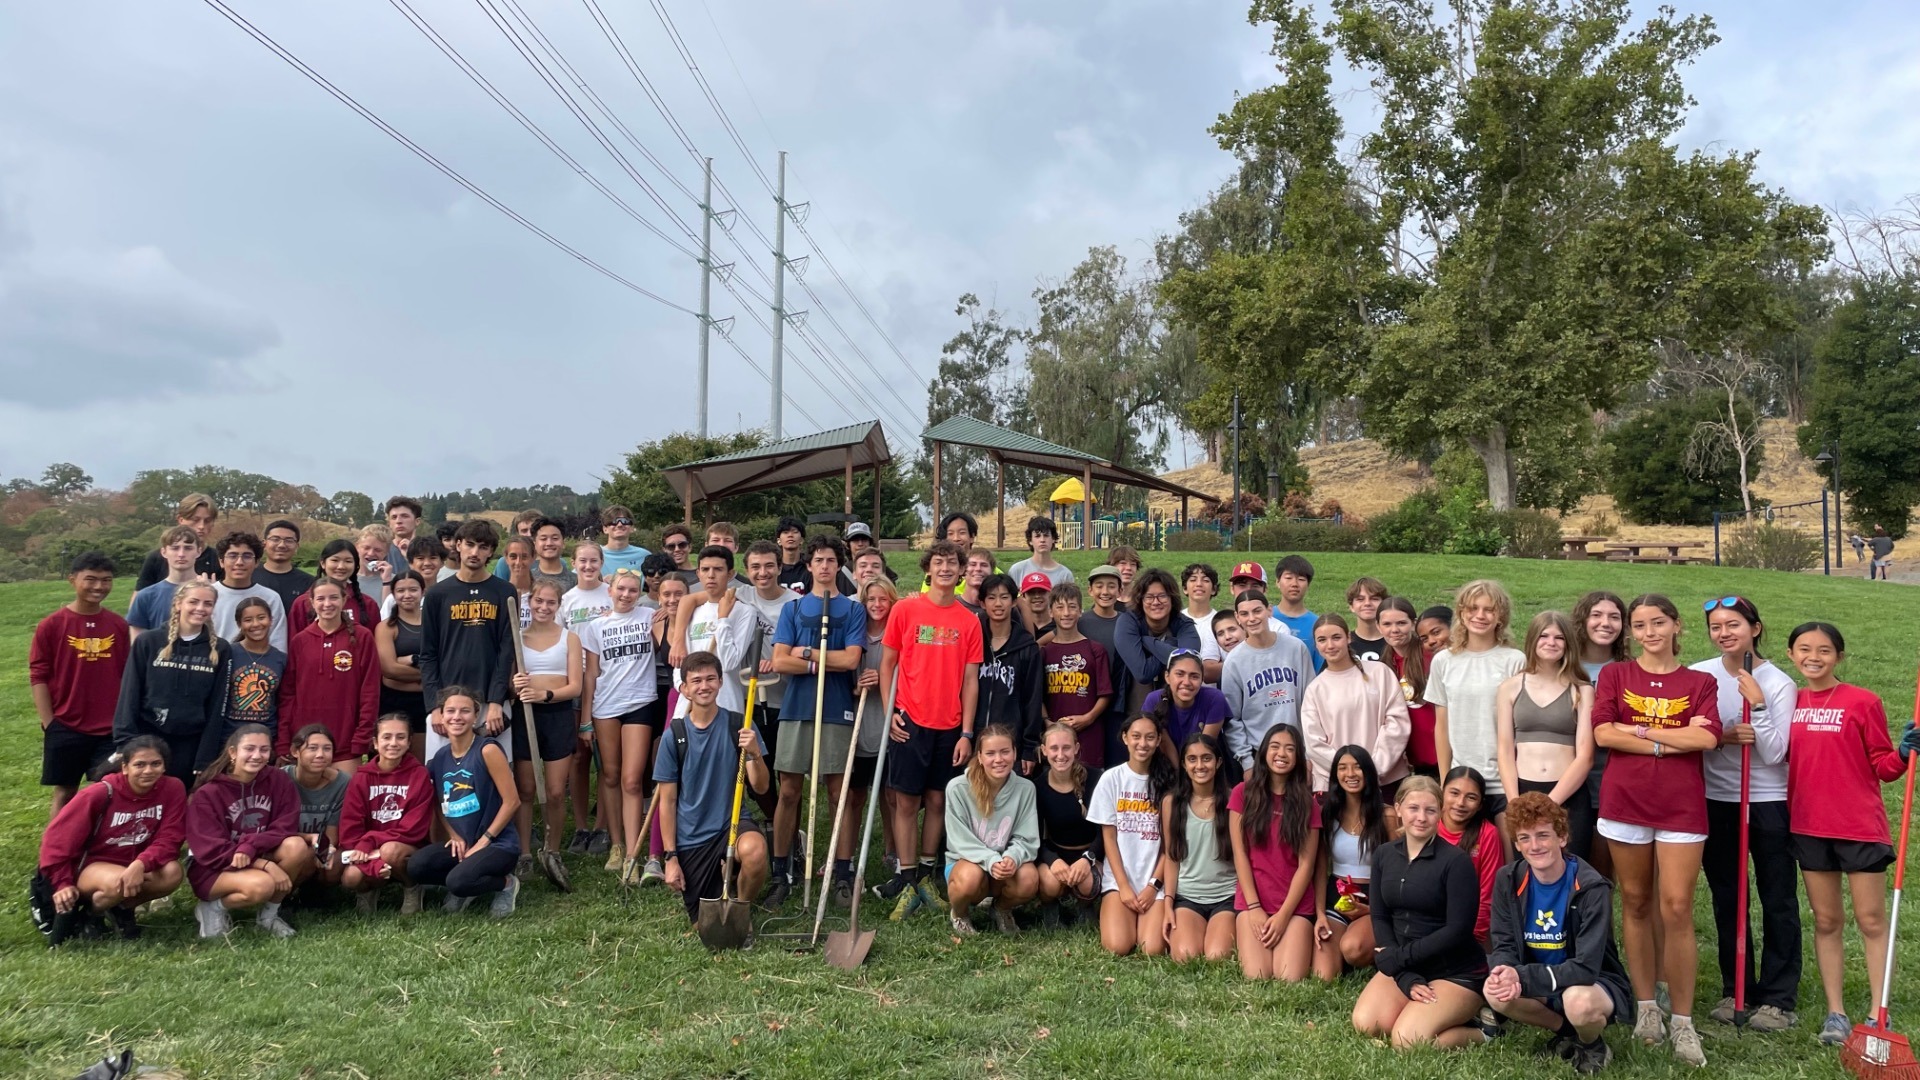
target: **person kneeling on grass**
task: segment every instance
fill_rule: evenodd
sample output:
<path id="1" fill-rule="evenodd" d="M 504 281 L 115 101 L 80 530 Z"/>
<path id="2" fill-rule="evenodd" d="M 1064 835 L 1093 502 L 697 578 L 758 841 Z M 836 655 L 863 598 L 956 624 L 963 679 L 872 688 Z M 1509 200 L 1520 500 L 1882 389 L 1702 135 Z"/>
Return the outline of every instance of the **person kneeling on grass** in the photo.
<path id="1" fill-rule="evenodd" d="M 56 947 L 78 930 L 91 930 L 100 914 L 110 915 L 121 937 L 130 940 L 140 936 L 135 917 L 136 905 L 171 894 L 183 880 L 179 854 L 184 835 L 187 798 L 182 782 L 167 775 L 166 744 L 156 736 L 138 736 L 121 749 L 119 768 L 66 803 L 48 826 L 40 848 L 39 867 L 51 890 L 53 916 L 48 941 Z"/>
<path id="2" fill-rule="evenodd" d="M 944 818 L 948 863 L 946 876 L 953 933 L 968 937 L 975 933 L 971 920 L 972 906 L 988 896 L 994 897 L 993 915 L 997 929 L 1006 934 L 1018 933 L 1012 911 L 1036 896 L 1040 886 L 1035 860 L 1040 845 L 1034 784 L 1015 773 L 1017 751 L 1012 730 L 997 724 L 987 727 L 964 775 L 951 779 L 946 786 Z"/>
<path id="3" fill-rule="evenodd" d="M 1128 755 L 1124 763 L 1106 769 L 1096 785 L 1085 818 L 1100 827 L 1102 838 L 1100 926 L 1102 946 L 1117 956 L 1127 956 L 1137 947 L 1144 955 L 1157 956 L 1166 952 L 1165 918 L 1159 906 L 1163 899 L 1162 838 L 1158 799 L 1172 787 L 1172 769 L 1159 748 L 1164 732 L 1154 715 L 1142 713 L 1129 719 L 1121 732 Z"/>
<path id="4" fill-rule="evenodd" d="M 280 916 L 281 901 L 315 868 L 314 849 L 298 831 L 302 800 L 294 780 L 272 765 L 272 738 L 264 725 L 242 724 L 229 735 L 218 757 L 201 773 L 188 803 L 185 836 L 194 859 L 187 875 L 199 900 L 196 913 L 200 938 L 220 937 L 231 930 L 230 910 L 258 907 L 258 925 L 277 938 L 290 938 L 296 931 Z"/>
<path id="5" fill-rule="evenodd" d="M 1163 909 L 1173 962 L 1183 963 L 1202 957 L 1211 961 L 1224 961 L 1234 952 L 1237 916 L 1233 904 L 1236 882 L 1228 793 L 1219 775 L 1225 752 L 1216 737 L 1196 730 L 1186 736 L 1179 749 L 1181 768 L 1171 792 L 1161 802 L 1164 862 L 1169 903 Z"/>
<path id="6" fill-rule="evenodd" d="M 1632 1021 L 1632 990 L 1612 937 L 1612 888 L 1604 875 L 1567 850 L 1570 829 L 1568 812 L 1544 793 L 1530 792 L 1509 800 L 1508 822 L 1521 858 L 1500 868 L 1494 892 L 1489 973 L 1484 992 L 1491 1007 L 1505 1018 L 1554 1031 L 1546 1046 L 1546 1053 L 1570 1060 L 1578 1073 L 1595 1074 L 1613 1057 L 1602 1036 L 1607 1025 Z"/>
<path id="7" fill-rule="evenodd" d="M 1102 877 L 1098 860 L 1102 840 L 1100 828 L 1087 820 L 1087 800 L 1097 780 L 1081 762 L 1079 733 L 1065 723 L 1055 722 L 1046 729 L 1041 748 L 1046 767 L 1035 782 L 1037 809 L 1042 839 L 1037 861 L 1043 928 L 1050 930 L 1061 929 L 1063 904 L 1078 912 L 1079 906 L 1092 904 Z"/>
<path id="8" fill-rule="evenodd" d="M 720 898 L 741 755 L 744 751 L 747 789 L 762 796 L 770 792 L 771 778 L 763 742 L 741 714 L 717 705 L 722 682 L 721 661 L 714 653 L 702 650 L 688 654 L 682 662 L 680 692 L 688 703 L 687 715 L 672 720 L 653 766 L 662 832 L 670 847 L 663 855 L 665 884 L 681 895 L 689 918 L 697 921 L 700 900 Z M 735 845 L 735 898 L 749 901 L 758 896 L 770 877 L 769 848 L 757 822 L 743 815 Z"/>
<path id="9" fill-rule="evenodd" d="M 478 736 L 479 695 L 463 686 L 451 685 L 441 690 L 436 708 L 447 733 L 447 741 L 434 755 L 427 768 L 439 798 L 439 821 L 447 842 L 422 847 L 408 859 L 407 874 L 416 885 L 443 885 L 448 894 L 444 910 L 459 913 L 477 896 L 493 894 L 489 915 L 499 920 L 513 914 L 520 882 L 514 874 L 522 844 L 514 820 L 519 807 L 518 791 L 506 751 L 493 738 Z"/>
<path id="10" fill-rule="evenodd" d="M 376 723 L 373 762 L 355 773 L 348 784 L 337 824 L 343 870 L 340 885 L 354 894 L 360 914 L 373 914 L 381 886 L 396 879 L 404 886 L 401 915 L 417 914 L 422 890 L 407 875 L 408 861 L 428 840 L 433 810 L 433 784 L 427 770 L 410 752 L 411 717 L 398 712 L 382 716 Z"/>

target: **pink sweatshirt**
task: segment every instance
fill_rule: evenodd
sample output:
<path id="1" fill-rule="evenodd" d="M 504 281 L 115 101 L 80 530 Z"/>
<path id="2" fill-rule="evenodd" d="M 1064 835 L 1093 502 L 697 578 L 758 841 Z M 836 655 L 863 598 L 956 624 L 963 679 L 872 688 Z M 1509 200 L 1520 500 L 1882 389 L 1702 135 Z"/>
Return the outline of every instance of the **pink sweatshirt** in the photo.
<path id="1" fill-rule="evenodd" d="M 1392 783 L 1408 773 L 1405 755 L 1412 727 L 1403 691 L 1393 669 L 1375 660 L 1362 660 L 1342 672 L 1328 668 L 1315 675 L 1306 687 L 1300 708 L 1301 723 L 1316 794 L 1328 790 L 1334 755 L 1339 748 L 1352 743 L 1368 749 L 1382 783 Z"/>

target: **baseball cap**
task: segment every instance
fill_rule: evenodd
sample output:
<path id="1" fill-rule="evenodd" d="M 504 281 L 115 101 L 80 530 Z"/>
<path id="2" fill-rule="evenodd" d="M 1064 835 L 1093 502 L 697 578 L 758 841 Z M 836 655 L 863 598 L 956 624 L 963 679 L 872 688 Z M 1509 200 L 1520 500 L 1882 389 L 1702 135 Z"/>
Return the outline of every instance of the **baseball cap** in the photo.
<path id="1" fill-rule="evenodd" d="M 846 527 L 844 538 L 849 540 L 855 537 L 864 537 L 870 540 L 874 539 L 874 535 L 868 525 L 863 522 L 853 522 Z"/>
<path id="2" fill-rule="evenodd" d="M 1087 579 L 1090 583 L 1094 579 L 1102 577 L 1110 577 L 1121 581 L 1121 575 L 1117 567 L 1104 564 L 1092 568 L 1087 575 Z"/>
<path id="3" fill-rule="evenodd" d="M 1042 572 L 1035 571 L 1027 574 L 1021 580 L 1021 594 L 1037 590 L 1046 591 L 1051 591 L 1053 585 L 1052 580 L 1048 575 Z"/>
<path id="4" fill-rule="evenodd" d="M 1229 580 L 1245 578 L 1250 578 L 1262 584 L 1266 583 L 1266 573 L 1261 563 L 1249 561 L 1237 564 L 1230 575 Z"/>

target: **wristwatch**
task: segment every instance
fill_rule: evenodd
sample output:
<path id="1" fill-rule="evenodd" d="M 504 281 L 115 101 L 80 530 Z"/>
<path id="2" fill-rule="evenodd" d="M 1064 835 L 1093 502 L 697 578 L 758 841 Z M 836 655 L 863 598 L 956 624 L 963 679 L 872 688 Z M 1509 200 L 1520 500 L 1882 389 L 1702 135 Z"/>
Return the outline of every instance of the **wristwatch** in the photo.
<path id="1" fill-rule="evenodd" d="M 963 731 L 960 734 L 960 738 L 971 740 L 974 738 L 974 733 L 970 731 Z"/>
<path id="2" fill-rule="evenodd" d="M 1149 880 L 1150 887 L 1157 891 L 1163 889 L 1164 883 L 1162 879 L 1158 877 L 1154 877 Z"/>
<path id="3" fill-rule="evenodd" d="M 677 851 L 670 850 L 662 852 L 661 860 L 663 864 L 667 861 L 671 861 L 677 859 L 678 855 Z"/>

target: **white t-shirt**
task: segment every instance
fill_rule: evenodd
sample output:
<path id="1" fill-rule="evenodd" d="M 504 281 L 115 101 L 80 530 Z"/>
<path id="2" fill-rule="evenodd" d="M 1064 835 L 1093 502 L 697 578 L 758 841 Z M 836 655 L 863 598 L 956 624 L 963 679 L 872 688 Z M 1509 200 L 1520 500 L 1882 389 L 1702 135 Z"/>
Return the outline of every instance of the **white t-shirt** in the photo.
<path id="1" fill-rule="evenodd" d="M 1499 685 L 1524 667 L 1525 657 L 1517 648 L 1498 646 L 1481 652 L 1442 650 L 1433 658 L 1425 693 L 1425 703 L 1446 708 L 1449 743 L 1454 762 L 1472 767 L 1483 776 L 1488 794 L 1506 794 L 1499 778 L 1495 713 Z M 1450 767 L 1448 762 L 1439 762 L 1443 775 Z"/>
<path id="2" fill-rule="evenodd" d="M 561 625 L 578 632 L 584 623 L 595 620 L 611 612 L 612 604 L 609 587 L 603 581 L 597 588 L 589 590 L 576 586 L 566 591 L 561 599 L 558 620 Z"/>
<path id="3" fill-rule="evenodd" d="M 257 597 L 268 605 L 272 619 L 268 643 L 285 653 L 287 648 L 288 632 L 285 610 L 280 595 L 263 584 L 255 583 L 244 589 L 234 589 L 220 582 L 215 582 L 216 601 L 211 623 L 221 638 L 237 641 L 240 637 L 235 614 L 240 602 L 249 597 Z"/>
<path id="4" fill-rule="evenodd" d="M 758 639 L 756 607 L 740 597 L 725 620 L 719 617 L 717 602 L 699 604 L 690 618 L 687 629 L 688 652 L 711 651 L 720 659 L 722 679 L 717 701 L 720 708 L 737 713 L 745 710 L 745 681 L 741 673 L 747 656 Z M 674 714 L 676 718 L 687 716 L 691 700 L 680 695 Z M 767 702 L 767 687 L 764 679 L 756 692 L 760 695 L 758 704 Z M 682 673 L 676 668 L 673 673 L 674 686 L 679 687 Z"/>
<path id="5" fill-rule="evenodd" d="M 1150 795 L 1149 777 L 1134 773 L 1127 763 L 1108 769 L 1103 773 L 1087 803 L 1087 820 L 1094 825 L 1114 825 L 1119 859 L 1125 868 L 1129 883 L 1137 893 L 1148 891 L 1161 853 L 1162 842 L 1160 814 Z M 1101 887 L 1103 892 L 1117 889 L 1117 884 L 1111 866 L 1102 860 Z M 1153 895 L 1160 896 L 1160 891 L 1153 889 Z"/>
<path id="6" fill-rule="evenodd" d="M 1029 558 L 1018 561 L 1009 569 L 1008 573 L 1015 583 L 1016 588 L 1020 587 L 1026 575 L 1035 572 L 1043 573 L 1048 577 L 1054 587 L 1075 581 L 1074 575 L 1070 568 L 1057 563 L 1052 568 L 1043 568 L 1035 564 L 1033 559 Z"/>
<path id="7" fill-rule="evenodd" d="M 599 670 L 592 703 L 592 717 L 609 719 L 622 716 L 654 701 L 657 697 L 656 652 L 652 632 L 653 611 L 637 608 L 625 614 L 612 613 L 582 625 L 578 632 L 584 650 L 599 657 Z"/>
<path id="8" fill-rule="evenodd" d="M 799 598 L 791 589 L 781 589 L 779 595 L 771 599 L 763 598 L 750 586 L 741 586 L 733 590 L 740 601 L 752 606 L 756 614 L 758 640 L 742 662 L 758 667 L 760 660 L 772 660 L 774 648 L 773 639 L 781 611 L 785 606 Z M 759 702 L 777 707 L 783 695 L 781 677 L 774 672 L 761 673 L 758 691 Z"/>
<path id="9" fill-rule="evenodd" d="M 1758 660 L 1752 674 L 1762 691 L 1765 710 L 1754 714 L 1755 741 L 1751 753 L 1749 797 L 1752 802 L 1781 802 L 1787 799 L 1787 746 L 1799 689 L 1791 677 L 1767 660 Z M 1737 802 L 1741 794 L 1741 746 L 1729 745 L 1702 754 L 1706 797 L 1712 801 Z M 1692 665 L 1692 669 L 1710 674 L 1716 679 L 1718 712 L 1725 727 L 1742 721 L 1744 700 L 1739 693 L 1737 678 L 1727 673 L 1722 659 L 1716 656 Z"/>

